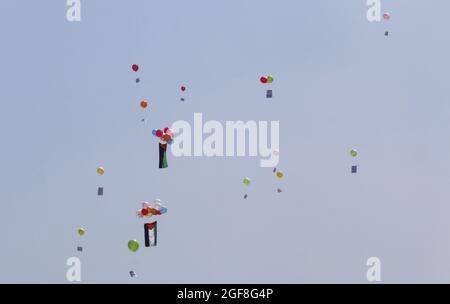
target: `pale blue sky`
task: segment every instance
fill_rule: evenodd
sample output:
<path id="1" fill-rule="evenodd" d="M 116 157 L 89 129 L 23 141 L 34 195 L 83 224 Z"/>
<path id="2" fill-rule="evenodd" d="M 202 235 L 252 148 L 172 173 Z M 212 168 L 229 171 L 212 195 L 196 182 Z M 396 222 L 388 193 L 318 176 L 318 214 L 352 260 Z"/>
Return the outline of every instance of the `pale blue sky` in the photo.
<path id="1" fill-rule="evenodd" d="M 391 22 L 369 23 L 366 19 L 366 0 L 285 0 L 279 1 L 257 0 L 126 1 L 82 0 L 82 22 L 73 24 L 66 21 L 66 1 L 1 0 L 0 4 L 0 132 L 1 144 L 0 175 L 1 229 L 0 282 L 66 282 L 66 260 L 74 255 L 81 259 L 83 283 L 137 282 L 142 283 L 280 283 L 347 282 L 366 283 L 366 260 L 373 256 L 381 258 L 383 282 L 450 282 L 450 143 L 449 139 L 450 115 L 449 85 L 450 73 L 450 2 L 446 0 L 409 0 L 383 1 L 383 10 L 392 13 Z M 169 169 L 158 170 L 158 147 L 151 129 L 164 127 L 177 120 L 193 121 L 193 112 L 202 112 L 205 120 L 279 120 L 281 133 L 280 166 L 286 175 L 278 181 L 270 169 L 260 168 L 258 158 L 175 158 L 168 154 Z M 158 248 L 143 248 L 143 223 L 134 214 L 142 201 L 160 198 L 170 211 L 158 220 Z M 268 101 L 258 77 L 270 73 L 275 75 L 274 98 Z M 143 97 L 151 101 L 145 125 L 139 103 Z M 127 241 L 136 238 L 142 247 L 135 255 L 127 250 Z M 130 65 L 139 63 L 141 83 L 137 85 Z M 179 102 L 181 84 L 187 85 L 186 103 Z M 105 196 L 100 199 L 95 195 L 98 185 L 105 186 Z M 101 178 L 96 175 L 97 165 L 105 166 L 106 174 Z M 349 156 L 351 147 L 361 152 L 356 160 Z M 76 234 L 80 225 L 88 231 L 82 239 Z M 253 183 L 246 189 L 241 181 L 247 175 Z M 358 164 L 360 173 L 351 176 L 350 167 Z M 127 272 L 134 270 L 140 277 L 132 280 Z M 84 246 L 84 253 L 77 253 L 76 246 Z"/>

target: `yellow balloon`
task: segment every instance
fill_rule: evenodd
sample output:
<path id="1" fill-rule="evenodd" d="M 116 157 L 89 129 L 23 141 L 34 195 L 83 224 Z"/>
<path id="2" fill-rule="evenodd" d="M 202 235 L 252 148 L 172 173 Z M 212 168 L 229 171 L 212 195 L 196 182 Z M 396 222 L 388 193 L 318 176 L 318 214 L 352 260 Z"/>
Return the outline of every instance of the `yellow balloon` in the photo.
<path id="1" fill-rule="evenodd" d="M 277 177 L 279 178 L 283 178 L 284 174 L 280 169 L 277 173 Z"/>
<path id="2" fill-rule="evenodd" d="M 103 167 L 99 167 L 97 168 L 97 172 L 99 175 L 103 175 L 105 172 Z"/>
<path id="3" fill-rule="evenodd" d="M 79 228 L 78 230 L 78 234 L 81 236 L 83 236 L 85 233 L 85 229 L 83 228 Z"/>

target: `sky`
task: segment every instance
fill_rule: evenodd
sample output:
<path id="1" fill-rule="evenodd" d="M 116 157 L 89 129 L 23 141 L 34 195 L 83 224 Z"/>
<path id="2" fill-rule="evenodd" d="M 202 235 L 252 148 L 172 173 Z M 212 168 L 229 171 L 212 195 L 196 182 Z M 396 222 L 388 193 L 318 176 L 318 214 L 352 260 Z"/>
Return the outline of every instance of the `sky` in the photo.
<path id="1" fill-rule="evenodd" d="M 67 259 L 77 256 L 81 262 L 81 283 L 367 283 L 367 260 L 372 256 L 380 259 L 383 283 L 450 283 L 450 140 L 450 105 L 448 83 L 450 76 L 450 2 L 446 0 L 410 0 L 382 1 L 382 12 L 391 12 L 390 22 L 368 22 L 366 0 L 273 1 L 263 0 L 207 0 L 133 1 L 81 0 L 81 22 L 68 22 L 66 1 L 5 0 L 0 2 L 0 156 L 0 226 L 1 232 L 0 283 L 66 283 Z M 280 164 L 285 177 L 278 180 L 270 168 L 260 168 L 258 157 L 175 157 L 168 152 L 168 169 L 158 169 L 158 141 L 150 132 L 183 119 L 193 124 L 194 113 L 202 113 L 204 121 L 280 121 Z M 161 199 L 169 211 L 158 218 L 158 247 L 144 248 L 143 222 L 134 214 L 143 201 Z M 261 75 L 273 74 L 273 99 L 264 98 L 267 87 L 258 82 Z M 129 251 L 126 244 L 135 238 L 142 246 L 135 254 Z M 149 108 L 143 111 L 138 104 L 143 99 L 149 100 Z M 97 176 L 97 166 L 105 167 L 105 175 Z M 105 196 L 97 197 L 98 186 L 104 187 Z M 87 230 L 82 238 L 76 233 L 80 226 Z M 350 149 L 358 149 L 359 157 L 351 158 Z M 130 69 L 135 62 L 141 67 L 137 74 Z M 351 165 L 358 165 L 358 174 L 350 173 Z M 243 185 L 243 177 L 251 178 L 251 186 Z M 130 278 L 130 270 L 136 271 L 138 278 Z M 182 94 L 179 86 L 186 85 L 188 90 Z"/>

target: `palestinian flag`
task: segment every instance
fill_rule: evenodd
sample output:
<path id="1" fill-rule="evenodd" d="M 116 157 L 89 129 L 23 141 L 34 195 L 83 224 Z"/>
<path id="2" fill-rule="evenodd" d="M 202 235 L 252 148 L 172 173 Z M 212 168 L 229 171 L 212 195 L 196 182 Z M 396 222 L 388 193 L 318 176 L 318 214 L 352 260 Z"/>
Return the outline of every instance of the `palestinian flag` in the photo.
<path id="1" fill-rule="evenodd" d="M 159 143 L 159 168 L 166 168 L 168 167 L 167 160 L 166 151 L 167 153 L 167 144 L 165 144 Z"/>
<path id="2" fill-rule="evenodd" d="M 145 243 L 145 247 L 155 247 L 157 244 L 157 221 L 156 221 L 152 223 L 148 223 L 144 224 Z"/>

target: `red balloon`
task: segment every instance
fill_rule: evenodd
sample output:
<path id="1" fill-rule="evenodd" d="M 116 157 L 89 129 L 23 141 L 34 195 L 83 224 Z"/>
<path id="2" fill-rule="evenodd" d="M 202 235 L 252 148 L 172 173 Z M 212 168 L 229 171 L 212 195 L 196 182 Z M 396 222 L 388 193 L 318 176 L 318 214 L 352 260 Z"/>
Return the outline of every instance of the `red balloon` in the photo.
<path id="1" fill-rule="evenodd" d="M 133 64 L 132 66 L 132 70 L 135 72 L 137 72 L 139 70 L 139 66 L 137 64 Z"/>
<path id="2" fill-rule="evenodd" d="M 163 131 L 159 129 L 156 131 L 156 136 L 160 138 L 163 136 Z"/>
<path id="3" fill-rule="evenodd" d="M 167 127 L 165 128 L 164 129 L 164 133 L 168 133 L 166 132 L 170 129 Z"/>
<path id="4" fill-rule="evenodd" d="M 149 211 L 147 208 L 143 208 L 141 211 L 141 214 L 145 216 L 148 215 Z"/>
<path id="5" fill-rule="evenodd" d="M 145 100 L 142 100 L 140 104 L 142 108 L 145 108 L 143 109 L 147 108 L 148 104 L 149 103 Z"/>
<path id="6" fill-rule="evenodd" d="M 263 77 L 260 78 L 261 83 L 266 84 L 268 82 L 268 78 L 263 76 Z"/>
<path id="7" fill-rule="evenodd" d="M 182 86 L 181 89 L 183 92 L 186 91 L 186 87 L 184 86 Z"/>

